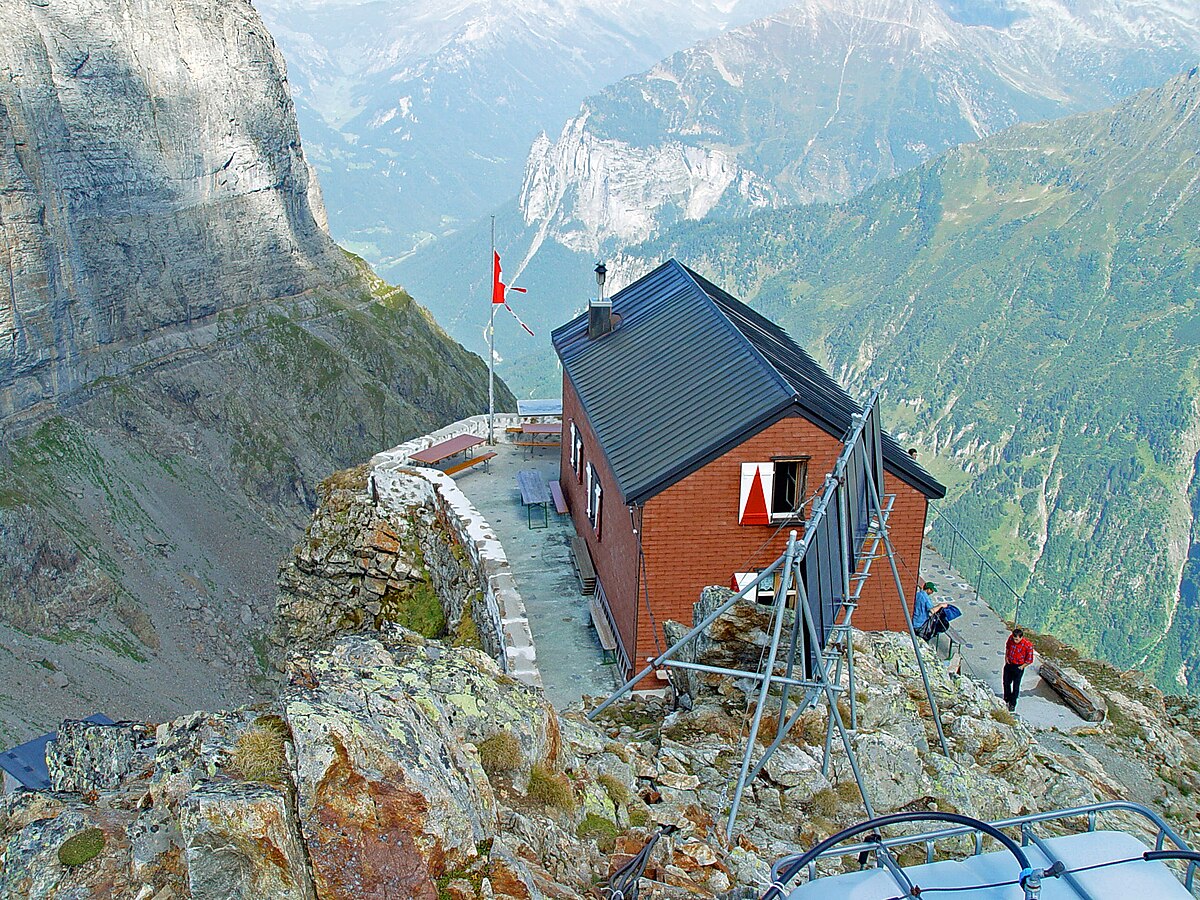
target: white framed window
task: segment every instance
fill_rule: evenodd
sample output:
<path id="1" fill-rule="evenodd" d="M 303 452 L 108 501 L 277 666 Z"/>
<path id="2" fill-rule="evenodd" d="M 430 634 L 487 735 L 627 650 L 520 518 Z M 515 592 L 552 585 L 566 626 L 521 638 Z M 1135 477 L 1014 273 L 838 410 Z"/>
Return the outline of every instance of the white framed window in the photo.
<path id="1" fill-rule="evenodd" d="M 738 522 L 742 525 L 764 525 L 802 518 L 807 479 L 808 457 L 778 457 L 768 462 L 742 463 Z"/>
<path id="2" fill-rule="evenodd" d="M 582 435 L 572 419 L 570 423 L 569 430 L 571 446 L 570 455 L 570 462 L 572 469 L 576 475 L 578 480 L 582 480 L 582 472 L 581 467 L 582 463 L 583 447 Z"/>
<path id="3" fill-rule="evenodd" d="M 778 591 L 781 585 L 781 573 L 777 571 L 773 575 L 757 585 L 755 589 L 747 595 L 747 599 L 753 599 L 758 603 L 768 605 L 773 604 Z M 734 573 L 731 583 L 731 587 L 735 592 L 739 592 L 755 582 L 760 576 L 761 572 L 740 572 Z M 793 582 L 788 592 L 788 605 L 794 608 L 797 596 L 796 586 Z"/>
<path id="4" fill-rule="evenodd" d="M 588 498 L 587 509 L 588 518 L 598 538 L 601 530 L 602 489 L 598 474 L 593 465 L 587 464 L 587 494 Z"/>

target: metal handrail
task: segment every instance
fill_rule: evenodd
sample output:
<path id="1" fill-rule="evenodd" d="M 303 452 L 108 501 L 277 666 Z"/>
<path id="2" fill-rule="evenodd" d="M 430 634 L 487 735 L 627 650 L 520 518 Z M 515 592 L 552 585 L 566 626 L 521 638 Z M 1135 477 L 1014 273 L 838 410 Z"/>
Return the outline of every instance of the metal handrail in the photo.
<path id="1" fill-rule="evenodd" d="M 1182 852 L 1192 850 L 1185 840 L 1156 812 L 1147 806 L 1131 801 L 1117 800 L 1021 816 L 989 823 L 997 829 L 1017 827 L 1022 830 L 1022 843 L 1026 843 L 1027 829 L 1032 824 L 1076 817 L 1087 817 L 1087 832 L 1095 831 L 1098 815 L 1105 812 L 1120 811 L 1137 814 L 1149 821 L 1156 828 L 1155 851 L 1161 851 L 1166 839 Z M 843 846 L 832 847 L 819 855 L 807 865 L 810 881 L 815 875 L 815 866 L 821 859 L 854 855 L 916 844 L 926 844 L 928 860 L 931 856 L 933 842 L 975 834 L 973 855 L 980 855 L 983 849 L 982 833 L 966 825 L 929 832 L 897 836 Z M 1195 870 L 1200 863 L 1189 860 L 1184 885 L 1190 893 L 1193 889 Z M 776 863 L 776 871 L 785 862 L 786 858 Z M 800 858 L 804 854 L 798 854 L 793 858 Z"/>
<path id="2" fill-rule="evenodd" d="M 982 582 L 985 568 L 1014 596 L 1014 606 L 1013 619 L 1014 623 L 1019 622 L 1019 612 L 1022 596 L 995 568 L 983 555 L 952 520 L 936 506 L 929 504 L 938 519 L 943 521 L 951 528 L 954 533 L 947 559 L 948 565 L 952 568 L 957 542 L 960 538 L 975 555 L 980 563 L 980 570 L 974 586 L 978 597 L 982 597 Z"/>

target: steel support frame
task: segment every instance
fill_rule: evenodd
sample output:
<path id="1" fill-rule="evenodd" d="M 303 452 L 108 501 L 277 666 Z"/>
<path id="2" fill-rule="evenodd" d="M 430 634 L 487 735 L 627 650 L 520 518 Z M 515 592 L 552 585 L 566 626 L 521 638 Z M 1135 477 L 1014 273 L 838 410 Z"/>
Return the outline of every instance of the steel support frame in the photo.
<path id="1" fill-rule="evenodd" d="M 871 554 L 850 555 L 848 500 L 836 488 L 844 478 L 850 452 L 857 442 L 879 395 L 875 392 L 854 422 L 833 470 L 827 477 L 805 526 L 803 540 L 792 530 L 786 551 L 747 586 L 738 591 L 620 687 L 587 717 L 593 720 L 658 668 L 667 667 L 726 675 L 756 683 L 757 701 L 727 822 L 726 836 L 731 840 L 745 787 L 759 774 L 805 711 L 824 698 L 829 709 L 823 770 L 828 771 L 835 729 L 846 753 L 868 817 L 875 817 L 849 735 L 857 728 L 857 706 L 853 657 L 852 620 L 858 597 L 880 542 L 884 544 L 944 753 L 948 753 L 939 714 L 912 625 L 887 528 L 891 504 L 885 508 L 872 478 L 868 477 L 868 517 L 876 534 L 862 537 L 863 544 L 873 541 Z M 773 579 L 777 571 L 781 575 L 770 618 L 770 640 L 763 665 L 756 671 L 729 669 L 674 659 L 676 655 L 736 603 L 751 596 L 760 584 Z M 817 525 L 835 498 L 841 498 L 840 536 L 844 560 L 857 559 L 862 573 L 842 569 L 842 604 L 836 612 L 828 646 L 824 645 L 809 605 L 801 568 Z M 755 763 L 754 749 L 773 685 L 782 688 L 776 736 Z M 791 584 L 796 588 L 796 612 L 784 647 L 784 675 L 774 674 L 780 652 Z M 803 651 L 804 636 L 810 645 L 815 672 L 812 681 L 794 677 L 797 655 Z M 849 693 L 850 726 L 843 720 L 837 700 L 841 692 Z M 794 687 L 805 691 L 789 715 L 790 690 Z M 847 687 L 840 686 L 844 655 Z M 851 593 L 851 579 L 857 581 L 857 589 Z"/>

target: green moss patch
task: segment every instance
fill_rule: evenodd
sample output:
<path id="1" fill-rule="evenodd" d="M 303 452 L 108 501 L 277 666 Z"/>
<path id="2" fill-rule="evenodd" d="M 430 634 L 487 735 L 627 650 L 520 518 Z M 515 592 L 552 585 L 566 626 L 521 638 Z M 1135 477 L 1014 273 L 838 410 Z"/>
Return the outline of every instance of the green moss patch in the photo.
<path id="1" fill-rule="evenodd" d="M 80 866 L 99 855 L 104 848 L 106 841 L 104 832 L 98 828 L 88 828 L 67 839 L 58 849 L 58 857 L 61 864 L 68 867 Z"/>
<path id="2" fill-rule="evenodd" d="M 592 839 L 596 841 L 599 850 L 603 853 L 610 853 L 615 847 L 618 830 L 615 823 L 601 816 L 588 812 L 576 830 L 576 836 L 585 840 Z"/>

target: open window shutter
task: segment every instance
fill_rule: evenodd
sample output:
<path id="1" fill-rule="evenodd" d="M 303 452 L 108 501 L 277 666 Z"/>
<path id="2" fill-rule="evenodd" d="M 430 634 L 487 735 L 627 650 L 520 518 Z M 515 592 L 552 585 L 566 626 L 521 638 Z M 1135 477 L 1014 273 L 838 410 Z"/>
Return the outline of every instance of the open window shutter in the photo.
<path id="1" fill-rule="evenodd" d="M 602 486 L 597 478 L 594 483 L 594 511 L 593 516 L 594 530 L 599 538 L 601 531 L 602 491 Z"/>
<path id="2" fill-rule="evenodd" d="M 590 464 L 587 466 L 586 477 L 587 509 L 587 513 L 589 520 L 593 518 L 593 477 L 594 469 Z"/>
<path id="3" fill-rule="evenodd" d="M 758 576 L 758 572 L 735 572 L 732 577 L 730 587 L 735 592 L 740 592 L 753 582 Z M 753 594 L 750 598 L 753 599 Z"/>
<path id="4" fill-rule="evenodd" d="M 571 420 L 569 428 L 569 432 L 571 445 L 570 454 L 570 463 L 573 471 L 578 473 L 579 465 L 579 461 L 577 437 L 577 433 L 575 423 Z"/>
<path id="5" fill-rule="evenodd" d="M 740 501 L 739 506 L 739 525 L 769 525 L 771 520 L 771 499 L 773 495 L 774 464 L 770 462 L 764 463 L 741 463 Z"/>

